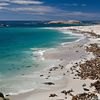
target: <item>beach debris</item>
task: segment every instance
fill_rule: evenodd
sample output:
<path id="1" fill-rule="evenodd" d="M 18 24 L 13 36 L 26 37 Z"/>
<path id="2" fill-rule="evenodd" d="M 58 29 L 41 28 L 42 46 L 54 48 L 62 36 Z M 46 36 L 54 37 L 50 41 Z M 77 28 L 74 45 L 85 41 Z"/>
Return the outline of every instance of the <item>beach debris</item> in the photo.
<path id="1" fill-rule="evenodd" d="M 64 67 L 64 66 L 59 64 L 59 66 L 62 70 Z"/>
<path id="2" fill-rule="evenodd" d="M 41 78 L 43 75 L 40 75 Z"/>
<path id="3" fill-rule="evenodd" d="M 49 79 L 50 76 L 51 75 L 47 76 Z"/>
<path id="4" fill-rule="evenodd" d="M 46 82 L 43 84 L 48 85 L 56 85 L 52 82 Z"/>
<path id="5" fill-rule="evenodd" d="M 44 78 L 47 79 L 49 78 Z"/>
<path id="6" fill-rule="evenodd" d="M 97 92 L 100 93 L 100 81 L 95 81 L 97 82 L 91 83 L 91 87 L 93 87 L 94 86 Z"/>
<path id="7" fill-rule="evenodd" d="M 75 51 L 78 52 L 80 51 Z"/>
<path id="8" fill-rule="evenodd" d="M 81 86 L 85 87 L 87 85 L 85 83 Z"/>
<path id="9" fill-rule="evenodd" d="M 50 97 L 57 97 L 57 95 L 55 94 L 50 94 L 49 98 Z"/>
<path id="10" fill-rule="evenodd" d="M 52 67 L 52 69 L 51 67 L 49 71 L 56 71 L 54 70 L 58 69 L 58 67 Z"/>
<path id="11" fill-rule="evenodd" d="M 63 73 L 63 77 L 64 76 L 67 74 Z"/>
<path id="12" fill-rule="evenodd" d="M 84 89 L 83 87 L 84 91 L 89 91 L 89 89 L 85 88 Z"/>
<path id="13" fill-rule="evenodd" d="M 65 90 L 64 90 L 60 92 L 66 95 L 70 94 L 70 93 L 74 91 L 72 89 L 67 91 Z"/>
<path id="14" fill-rule="evenodd" d="M 84 93 L 80 94 L 75 95 L 77 96 L 72 96 L 72 100 L 99 100 L 97 95 L 93 93 Z"/>

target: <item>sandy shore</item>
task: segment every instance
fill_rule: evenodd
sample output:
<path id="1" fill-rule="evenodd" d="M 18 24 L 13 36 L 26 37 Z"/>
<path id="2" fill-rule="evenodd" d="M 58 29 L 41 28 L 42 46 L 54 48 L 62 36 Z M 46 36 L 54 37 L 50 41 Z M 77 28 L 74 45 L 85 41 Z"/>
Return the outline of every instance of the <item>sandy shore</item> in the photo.
<path id="1" fill-rule="evenodd" d="M 94 58 L 96 57 L 90 52 L 86 52 L 86 46 L 87 46 L 92 43 L 95 43 L 100 44 L 100 38 L 95 38 L 91 36 L 88 36 L 88 33 L 85 33 L 82 39 L 78 41 L 73 43 L 65 44 L 59 47 L 54 49 L 48 50 L 44 53 L 44 58 L 47 60 L 59 60 L 59 63 L 55 65 L 50 68 L 43 71 L 41 71 L 40 77 L 44 79 L 45 80 L 44 83 L 52 83 L 51 85 L 49 84 L 41 84 L 41 86 L 36 89 L 36 90 L 25 93 L 24 93 L 17 95 L 9 96 L 10 100 L 66 100 L 72 100 L 72 95 L 66 95 L 63 93 L 61 93 L 61 91 L 65 90 L 67 91 L 72 90 L 74 91 L 71 91 L 73 95 L 76 95 L 82 93 L 86 93 L 95 91 L 95 88 L 91 88 L 90 85 L 92 83 L 96 81 L 97 80 L 86 79 L 84 80 L 74 74 L 76 73 L 72 71 L 72 66 L 73 66 L 78 63 L 83 63 L 87 60 L 91 60 L 89 59 Z M 94 32 L 95 34 L 99 34 L 100 36 L 100 25 L 94 25 L 92 26 L 85 26 L 67 27 L 61 28 L 61 30 L 65 30 L 74 29 L 82 31 Z M 85 91 L 83 85 L 85 84 L 89 91 Z M 97 95 L 100 97 L 98 93 Z M 78 67 L 77 70 L 79 70 Z M 51 93 L 52 95 L 50 95 Z M 53 97 L 51 96 L 53 95 Z"/>

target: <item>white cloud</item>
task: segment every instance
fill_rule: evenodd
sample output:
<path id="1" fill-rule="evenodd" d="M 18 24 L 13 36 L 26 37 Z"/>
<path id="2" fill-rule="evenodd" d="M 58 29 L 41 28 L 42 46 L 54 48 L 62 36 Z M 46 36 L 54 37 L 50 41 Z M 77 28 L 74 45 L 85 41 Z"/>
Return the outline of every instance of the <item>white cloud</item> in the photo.
<path id="1" fill-rule="evenodd" d="M 28 14 L 26 15 L 31 14 L 31 15 L 33 14 L 34 16 L 38 15 L 36 16 L 41 16 L 45 18 L 46 16 L 54 18 L 63 18 L 61 19 L 66 18 L 66 19 L 69 18 L 74 18 L 72 19 L 81 17 L 84 18 L 90 18 L 95 17 L 99 14 L 94 13 L 90 13 L 78 11 L 69 11 L 65 10 L 67 11 L 61 9 L 50 6 L 41 5 L 44 3 L 39 1 L 33 0 L 0 0 L 0 10 L 4 9 L 4 10 L 13 12 L 13 13 Z M 65 6 L 72 6 L 77 7 L 75 6 L 79 6 L 83 7 L 88 5 L 84 4 L 80 4 L 80 5 L 76 3 L 72 3 L 74 4 L 68 4 Z M 17 4 L 17 6 L 8 6 L 12 3 Z M 3 2 L 4 1 L 6 2 Z M 33 5 L 30 5 L 31 4 Z"/>
<path id="2" fill-rule="evenodd" d="M 0 10 L 5 9 L 5 7 L 9 5 L 9 3 L 0 3 Z"/>
<path id="3" fill-rule="evenodd" d="M 4 7 L 0 6 L 0 10 L 4 9 Z"/>
<path id="4" fill-rule="evenodd" d="M 56 11 L 55 8 L 48 6 L 33 6 L 29 7 L 21 7 L 17 8 L 19 7 L 15 8 L 4 8 L 7 10 L 14 12 L 18 12 L 21 13 L 19 12 L 23 13 L 27 13 L 25 14 L 29 13 L 32 14 L 37 13 L 38 14 L 42 14 L 53 13 L 51 12 Z"/>
<path id="5" fill-rule="evenodd" d="M 88 5 L 86 4 L 81 4 L 81 6 L 85 7 L 86 6 Z"/>
<path id="6" fill-rule="evenodd" d="M 30 5 L 31 4 L 31 5 L 40 5 L 44 3 L 40 1 L 37 1 L 37 0 L 0 0 L 0 10 L 5 9 L 5 10 L 10 10 L 11 9 L 11 10 L 19 10 L 20 12 L 21 8 L 20 8 L 21 6 L 20 5 L 23 5 L 23 8 L 22 9 L 23 9 L 23 12 L 24 10 L 31 10 L 31 7 L 30 8 L 26 8 L 24 9 L 24 5 Z M 14 7 L 13 4 L 16 4 L 17 5 L 17 8 Z M 11 5 L 11 6 L 8 6 Z M 19 5 L 19 6 L 18 6 Z"/>
<path id="7" fill-rule="evenodd" d="M 43 4 L 43 2 L 34 0 L 9 0 L 10 3 L 20 4 L 24 5 L 33 4 Z"/>
<path id="8" fill-rule="evenodd" d="M 78 6 L 82 6 L 83 7 L 88 5 L 84 4 L 80 4 L 76 3 L 69 4 L 71 3 L 67 4 L 63 4 L 66 6 L 70 6 L 74 7 Z"/>
<path id="9" fill-rule="evenodd" d="M 5 8 L 5 10 L 8 10 L 13 12 L 17 12 L 23 14 L 35 14 L 33 15 L 37 14 L 46 16 L 47 15 L 54 16 L 58 16 L 59 17 L 63 16 L 67 18 L 68 17 L 94 17 L 98 15 L 94 13 L 90 13 L 78 11 L 67 11 L 59 9 L 54 7 L 48 6 L 42 6 L 36 5 L 38 6 L 33 5 L 35 6 L 23 7 L 9 8 Z"/>
<path id="10" fill-rule="evenodd" d="M 5 6 L 9 5 L 9 3 L 0 3 L 0 6 Z"/>
<path id="11" fill-rule="evenodd" d="M 3 3 L 1 2 L 6 3 L 12 3 L 25 5 L 32 4 L 43 4 L 43 2 L 36 0 L 0 0 L 0 3 Z"/>

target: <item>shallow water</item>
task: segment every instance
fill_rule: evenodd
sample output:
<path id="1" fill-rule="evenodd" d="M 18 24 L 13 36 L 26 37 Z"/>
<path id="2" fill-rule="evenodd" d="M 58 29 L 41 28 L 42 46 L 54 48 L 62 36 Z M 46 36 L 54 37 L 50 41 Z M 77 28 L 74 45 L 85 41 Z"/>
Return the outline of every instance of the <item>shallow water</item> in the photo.
<path id="1" fill-rule="evenodd" d="M 53 48 L 60 45 L 61 43 L 66 42 L 71 42 L 77 40 L 79 37 L 75 35 L 69 34 L 64 34 L 60 31 L 48 29 L 42 28 L 34 28 L 30 27 L 26 28 L 22 27 L 11 27 L 9 28 L 0 28 L 0 90 L 5 93 L 9 93 L 13 92 L 16 93 L 22 90 L 23 89 L 28 89 L 35 88 L 34 86 L 39 79 L 36 79 L 36 77 L 33 78 L 33 76 L 25 77 L 29 75 L 27 75 L 23 78 L 23 73 L 24 75 L 26 71 L 29 74 L 30 74 L 41 68 L 45 66 L 43 61 L 36 59 L 40 59 L 37 57 L 40 56 L 42 52 L 41 51 L 49 48 Z M 21 75 L 22 75 L 22 76 L 18 76 Z"/>

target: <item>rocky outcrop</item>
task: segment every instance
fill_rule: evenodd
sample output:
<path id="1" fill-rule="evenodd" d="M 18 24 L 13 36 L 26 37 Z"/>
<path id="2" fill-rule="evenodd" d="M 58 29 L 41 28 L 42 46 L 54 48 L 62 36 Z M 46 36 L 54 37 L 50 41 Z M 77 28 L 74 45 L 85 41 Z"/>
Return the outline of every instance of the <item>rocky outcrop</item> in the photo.
<path id="1" fill-rule="evenodd" d="M 72 97 L 72 100 L 99 100 L 97 95 L 93 93 L 84 93 L 80 94 L 76 94 L 78 95 Z"/>
<path id="2" fill-rule="evenodd" d="M 51 21 L 47 23 L 49 24 L 80 24 L 81 22 L 77 20 L 68 20 L 66 21 Z"/>

